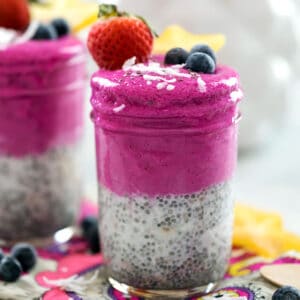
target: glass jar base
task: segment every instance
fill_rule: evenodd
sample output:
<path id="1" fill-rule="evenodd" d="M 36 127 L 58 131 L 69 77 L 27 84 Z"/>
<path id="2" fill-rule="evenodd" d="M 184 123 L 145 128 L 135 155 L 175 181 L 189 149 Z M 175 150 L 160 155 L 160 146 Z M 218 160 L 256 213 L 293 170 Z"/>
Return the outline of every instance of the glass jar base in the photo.
<path id="1" fill-rule="evenodd" d="M 210 283 L 206 285 L 198 287 L 186 289 L 170 290 L 160 290 L 142 289 L 129 286 L 123 283 L 121 283 L 114 279 L 109 276 L 108 280 L 112 287 L 125 295 L 129 295 L 141 297 L 148 299 L 182 299 L 187 297 L 196 296 L 202 296 L 206 294 L 211 293 L 217 287 L 218 283 Z"/>

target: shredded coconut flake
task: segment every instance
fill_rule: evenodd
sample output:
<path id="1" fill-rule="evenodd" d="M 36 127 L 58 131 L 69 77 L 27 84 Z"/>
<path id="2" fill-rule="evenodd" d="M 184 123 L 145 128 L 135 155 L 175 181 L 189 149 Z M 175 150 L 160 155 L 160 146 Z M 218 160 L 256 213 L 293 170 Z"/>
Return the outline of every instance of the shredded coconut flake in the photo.
<path id="1" fill-rule="evenodd" d="M 175 86 L 170 84 L 166 86 L 168 87 L 166 89 L 169 91 L 171 91 L 175 89 Z"/>
<path id="2" fill-rule="evenodd" d="M 122 69 L 126 71 L 127 70 L 134 65 L 135 65 L 136 61 L 136 57 L 135 56 L 125 61 L 122 67 Z"/>
<path id="3" fill-rule="evenodd" d="M 109 80 L 109 79 L 98 77 L 94 78 L 93 77 L 93 82 L 99 84 L 100 86 L 109 87 L 115 87 L 119 85 L 119 84 L 116 83 Z"/>
<path id="4" fill-rule="evenodd" d="M 113 110 L 116 114 L 117 113 L 121 111 L 126 107 L 125 104 L 123 104 L 119 106 L 114 108 Z"/>
<path id="5" fill-rule="evenodd" d="M 148 64 L 137 64 L 129 66 L 130 64 L 126 64 L 125 71 L 131 71 L 131 76 L 138 76 L 142 75 L 144 80 L 145 80 L 147 85 L 151 85 L 153 81 L 158 81 L 156 88 L 159 90 L 166 88 L 169 92 L 170 91 L 175 89 L 175 85 L 171 84 L 176 82 L 178 77 L 190 78 L 193 76 L 188 73 L 184 73 L 180 72 L 180 68 L 184 65 L 178 65 L 163 67 L 159 63 L 155 62 L 151 62 Z M 166 78 L 167 76 L 171 77 L 170 79 Z"/>
<path id="6" fill-rule="evenodd" d="M 206 84 L 200 76 L 199 76 L 197 80 L 198 87 L 201 93 L 207 92 L 206 91 Z"/>
<path id="7" fill-rule="evenodd" d="M 166 87 L 167 85 L 167 83 L 165 82 L 162 82 L 158 83 L 156 87 L 157 87 L 158 90 L 160 90 Z"/>
<path id="8" fill-rule="evenodd" d="M 159 75 L 164 76 L 169 75 L 173 76 L 191 78 L 191 74 L 186 73 L 182 73 L 179 71 L 177 65 L 176 68 L 172 67 L 161 67 L 160 63 L 151 62 L 147 65 L 143 64 L 137 64 L 127 68 L 126 71 L 130 70 L 131 71 L 137 73 L 137 72 L 144 75 L 145 74 L 153 73 Z"/>
<path id="9" fill-rule="evenodd" d="M 220 81 L 220 83 L 221 83 L 229 87 L 230 87 L 234 86 L 238 84 L 238 81 L 236 77 L 230 77 L 232 78 L 225 79 Z"/>
<path id="10" fill-rule="evenodd" d="M 239 88 L 238 90 L 231 92 L 230 96 L 231 100 L 231 101 L 235 102 L 239 100 L 243 97 L 243 93 Z"/>
<path id="11" fill-rule="evenodd" d="M 165 78 L 160 76 L 155 76 L 147 74 L 143 75 L 144 80 L 149 81 L 163 81 L 169 83 L 175 83 L 177 81 L 176 78 L 168 79 Z"/>
<path id="12" fill-rule="evenodd" d="M 169 67 L 170 68 L 165 68 L 166 74 L 171 75 L 173 75 L 179 77 L 191 78 L 192 77 L 191 74 L 187 73 L 183 73 L 179 72 L 175 68 Z"/>
<path id="13" fill-rule="evenodd" d="M 152 62 L 147 65 L 143 64 L 137 64 L 130 67 L 126 70 L 129 70 L 133 72 L 138 72 L 142 74 L 153 73 L 155 73 L 159 75 L 165 75 L 165 74 L 162 70 L 159 63 L 154 63 Z"/>
<path id="14" fill-rule="evenodd" d="M 175 69 L 180 69 L 185 65 L 183 64 L 178 64 L 176 65 L 172 65 L 172 68 Z"/>

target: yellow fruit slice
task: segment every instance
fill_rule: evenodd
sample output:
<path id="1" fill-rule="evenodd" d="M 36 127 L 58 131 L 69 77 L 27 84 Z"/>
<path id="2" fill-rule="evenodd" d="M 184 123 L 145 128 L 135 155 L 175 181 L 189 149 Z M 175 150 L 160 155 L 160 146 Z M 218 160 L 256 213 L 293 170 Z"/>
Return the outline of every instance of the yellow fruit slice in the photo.
<path id="1" fill-rule="evenodd" d="M 78 32 L 86 28 L 95 23 L 98 19 L 98 13 L 95 13 L 88 16 L 83 20 L 77 24 L 73 26 L 73 32 Z"/>
<path id="2" fill-rule="evenodd" d="M 262 211 L 242 204 L 237 204 L 235 210 L 235 217 L 233 241 L 233 246 L 241 247 L 249 251 L 265 257 L 276 258 L 286 252 L 291 250 L 300 251 L 300 237 L 285 230 L 281 216 L 275 213 Z"/>
<path id="3" fill-rule="evenodd" d="M 98 8 L 98 4 L 93 2 L 88 2 L 81 0 L 48 0 L 45 5 L 35 4 L 30 5 L 32 19 L 44 22 L 50 21 L 54 18 L 59 17 L 65 18 L 69 23 L 73 31 L 73 32 L 77 32 L 93 23 L 97 20 Z"/>
<path id="4" fill-rule="evenodd" d="M 177 25 L 173 25 L 166 28 L 164 32 L 157 38 L 155 39 L 153 53 L 156 54 L 165 54 L 169 50 L 174 47 L 181 47 L 187 50 L 189 50 L 197 44 L 202 43 L 207 44 L 215 51 L 219 51 L 225 44 L 226 39 L 224 35 L 220 34 L 211 34 L 203 35 L 190 33 L 181 27 Z"/>
<path id="5" fill-rule="evenodd" d="M 267 212 L 239 203 L 237 203 L 235 209 L 235 224 L 240 227 L 243 226 L 247 226 L 255 224 L 259 225 L 259 228 L 263 227 L 266 228 L 277 229 L 281 229 L 283 226 L 282 218 L 279 214 L 271 212 Z M 254 226 L 253 229 L 254 231 L 257 226 Z"/>
<path id="6" fill-rule="evenodd" d="M 298 235 L 288 232 L 284 232 L 284 235 L 282 241 L 283 249 L 286 253 L 286 251 L 295 250 L 300 252 L 300 238 Z"/>

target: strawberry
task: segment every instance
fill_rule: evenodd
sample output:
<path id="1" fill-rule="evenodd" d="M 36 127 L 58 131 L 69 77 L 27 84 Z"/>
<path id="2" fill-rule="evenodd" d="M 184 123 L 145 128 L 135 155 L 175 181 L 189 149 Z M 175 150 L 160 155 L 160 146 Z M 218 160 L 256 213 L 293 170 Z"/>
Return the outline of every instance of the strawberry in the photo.
<path id="1" fill-rule="evenodd" d="M 2 27 L 16 30 L 23 31 L 28 27 L 30 22 L 30 18 L 28 2 L 27 0 L 0 0 L 0 27 Z"/>
<path id="2" fill-rule="evenodd" d="M 115 5 L 100 5 L 100 20 L 93 25 L 89 33 L 87 45 L 90 52 L 100 68 L 111 70 L 120 69 L 123 65 L 125 61 L 133 57 L 136 57 L 136 63 L 147 61 L 151 53 L 153 45 L 153 35 L 151 30 L 144 20 L 138 17 L 129 15 L 125 13 L 119 13 Z"/>

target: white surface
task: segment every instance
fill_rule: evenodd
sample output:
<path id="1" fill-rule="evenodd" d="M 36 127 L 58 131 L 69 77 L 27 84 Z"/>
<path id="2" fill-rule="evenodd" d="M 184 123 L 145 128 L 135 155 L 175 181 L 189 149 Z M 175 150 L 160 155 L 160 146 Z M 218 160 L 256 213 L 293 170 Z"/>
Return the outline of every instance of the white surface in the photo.
<path id="1" fill-rule="evenodd" d="M 289 104 L 289 112 L 286 126 L 277 131 L 276 136 L 266 145 L 262 147 L 255 152 L 241 153 L 240 154 L 236 178 L 236 195 L 239 200 L 264 209 L 277 211 L 282 214 L 286 225 L 288 229 L 296 233 L 300 234 L 300 116 L 300 80 L 291 87 L 288 94 Z M 244 115 L 248 113 L 245 110 Z"/>
<path id="2" fill-rule="evenodd" d="M 299 137 L 300 127 L 291 127 L 290 129 L 279 133 L 276 141 L 273 140 L 272 144 L 267 148 L 261 149 L 255 153 L 245 153 L 240 156 L 236 178 L 236 194 L 239 201 L 244 202 L 257 207 L 278 212 L 283 216 L 286 225 L 288 229 L 296 233 L 300 234 L 300 146 Z"/>

